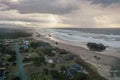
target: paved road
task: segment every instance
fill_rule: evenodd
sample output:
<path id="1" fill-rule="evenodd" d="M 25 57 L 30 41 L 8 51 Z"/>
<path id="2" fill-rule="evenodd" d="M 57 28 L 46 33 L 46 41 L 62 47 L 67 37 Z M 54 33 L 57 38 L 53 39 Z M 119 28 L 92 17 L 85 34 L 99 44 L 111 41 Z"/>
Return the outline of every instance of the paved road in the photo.
<path id="1" fill-rule="evenodd" d="M 26 76 L 25 73 L 22 62 L 21 56 L 19 51 L 19 47 L 15 42 L 15 48 L 16 54 L 17 62 L 19 69 L 19 73 L 21 80 L 26 80 Z"/>

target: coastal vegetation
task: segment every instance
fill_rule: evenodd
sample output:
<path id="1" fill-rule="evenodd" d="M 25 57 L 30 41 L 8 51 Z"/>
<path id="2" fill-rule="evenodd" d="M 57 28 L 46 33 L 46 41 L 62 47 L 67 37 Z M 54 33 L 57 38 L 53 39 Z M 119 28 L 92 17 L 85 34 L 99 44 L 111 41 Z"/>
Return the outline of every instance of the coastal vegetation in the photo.
<path id="1" fill-rule="evenodd" d="M 88 63 L 83 61 L 82 59 L 77 57 L 73 55 L 69 52 L 63 49 L 58 49 L 60 48 L 53 47 L 48 43 L 42 42 L 43 41 L 39 41 L 37 42 L 32 42 L 31 47 L 32 47 L 37 50 L 39 50 L 35 52 L 39 52 L 36 54 L 39 54 L 39 57 L 35 57 L 36 62 L 38 61 L 38 62 L 39 63 L 35 63 L 35 65 L 38 64 L 39 68 L 37 67 L 39 70 L 40 68 L 39 72 L 35 73 L 31 73 L 29 79 L 30 80 L 34 80 L 32 79 L 40 80 L 38 79 L 43 80 L 106 80 L 105 78 L 100 75 L 97 71 L 97 69 Z M 87 73 L 81 72 L 74 72 L 71 77 L 71 75 L 69 75 L 68 70 L 68 68 L 72 65 L 74 64 L 78 64 L 84 67 L 84 69 L 86 72 Z M 64 55 L 65 56 L 69 54 L 75 57 L 71 58 L 67 61 L 67 57 L 63 57 L 59 60 L 62 60 L 58 62 L 55 61 L 54 63 L 54 58 L 59 55 L 59 57 L 57 57 L 57 59 Z M 49 58 L 51 60 L 52 58 L 53 62 L 51 63 L 47 62 L 46 58 L 45 57 Z M 32 67 L 34 71 L 35 66 L 32 66 Z M 50 55 L 50 54 L 55 54 L 51 56 Z M 45 63 L 46 64 L 41 64 L 41 63 Z M 39 62 L 39 61 L 43 61 L 41 62 Z M 44 43 L 44 45 L 42 44 Z M 34 62 L 34 60 L 32 61 Z M 27 66 L 26 67 L 27 69 Z"/>
<path id="2" fill-rule="evenodd" d="M 4 28 L 0 28 L 0 39 L 14 39 L 22 37 L 28 37 L 32 36 L 32 33 L 26 32 L 25 30 L 15 29 Z"/>
<path id="3" fill-rule="evenodd" d="M 99 74 L 96 67 L 95 67 L 89 63 L 85 62 L 85 61 L 78 57 L 75 61 L 76 63 L 80 64 L 85 67 L 85 68 L 89 73 L 87 77 L 90 78 L 87 80 L 108 80 L 106 79 Z"/>
<path id="4" fill-rule="evenodd" d="M 71 52 L 67 51 L 66 50 L 51 46 L 50 44 L 42 41 L 39 41 L 32 39 L 27 38 L 29 39 L 22 38 L 24 39 L 17 39 L 15 40 L 18 45 L 19 45 L 21 54 L 21 59 L 23 62 L 24 68 L 27 78 L 27 80 L 107 80 L 98 73 L 96 68 L 91 65 L 80 58 L 78 58 L 75 54 L 74 56 Z M 2 61 L 3 59 L 5 64 L 6 63 L 8 68 L 6 68 L 6 71 L 10 71 L 9 72 L 6 76 L 7 79 L 11 80 L 20 79 L 20 76 L 16 74 L 18 72 L 18 68 L 19 69 L 17 64 L 15 50 L 13 46 L 14 40 L 9 41 L 9 40 L 5 39 L 7 40 L 3 39 L 5 40 L 1 40 L 1 44 L 0 49 L 1 56 L 0 57 Z M 8 45 L 4 45 L 5 42 L 9 43 Z M 2 46 L 3 45 L 5 46 Z"/>

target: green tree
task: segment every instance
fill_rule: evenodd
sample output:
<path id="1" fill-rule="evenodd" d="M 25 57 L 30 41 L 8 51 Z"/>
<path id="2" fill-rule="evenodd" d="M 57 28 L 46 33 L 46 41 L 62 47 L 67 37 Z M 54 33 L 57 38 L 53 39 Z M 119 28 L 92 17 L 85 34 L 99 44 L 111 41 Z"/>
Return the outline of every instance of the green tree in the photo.
<path id="1" fill-rule="evenodd" d="M 38 66 L 39 66 L 43 63 L 45 63 L 45 57 L 43 56 L 38 56 L 40 57 L 36 57 L 32 59 L 35 65 Z"/>
<path id="2" fill-rule="evenodd" d="M 48 75 L 49 71 L 48 69 L 44 68 L 43 70 L 45 75 Z"/>
<path id="3" fill-rule="evenodd" d="M 87 75 L 83 73 L 78 72 L 72 79 L 73 80 L 88 80 L 87 77 Z"/>

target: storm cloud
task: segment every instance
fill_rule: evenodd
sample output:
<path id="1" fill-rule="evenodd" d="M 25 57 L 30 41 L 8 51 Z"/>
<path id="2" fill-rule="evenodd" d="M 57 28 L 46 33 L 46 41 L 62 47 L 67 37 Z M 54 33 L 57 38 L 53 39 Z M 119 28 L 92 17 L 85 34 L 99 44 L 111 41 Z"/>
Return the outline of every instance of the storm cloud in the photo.
<path id="1" fill-rule="evenodd" d="M 74 10 L 78 9 L 78 5 L 77 7 L 76 2 L 79 0 L 69 0 L 71 1 L 63 0 L 20 0 L 19 3 L 10 2 L 9 0 L 2 0 L 0 1 L 3 5 L 7 5 L 9 7 L 6 7 L 6 10 L 12 10 L 10 9 L 17 10 L 21 13 L 44 13 L 59 14 L 65 14 L 69 13 L 73 10 Z"/>
<path id="2" fill-rule="evenodd" d="M 87 0 L 92 2 L 90 3 L 93 4 L 101 4 L 103 6 L 108 6 L 114 4 L 120 4 L 120 0 Z"/>
<path id="3" fill-rule="evenodd" d="M 120 9 L 120 0 L 0 0 L 0 26 L 9 26 L 9 27 L 13 26 L 20 27 L 18 26 L 31 27 L 39 27 L 46 28 L 48 27 L 53 28 L 68 27 L 72 27 L 77 28 L 75 27 L 84 28 L 120 28 L 120 15 L 119 17 Z"/>

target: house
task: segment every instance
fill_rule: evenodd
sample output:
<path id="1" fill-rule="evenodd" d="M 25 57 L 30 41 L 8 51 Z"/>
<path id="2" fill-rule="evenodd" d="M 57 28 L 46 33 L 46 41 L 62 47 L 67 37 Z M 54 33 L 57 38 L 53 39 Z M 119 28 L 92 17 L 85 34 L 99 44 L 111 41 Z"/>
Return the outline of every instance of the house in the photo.
<path id="1" fill-rule="evenodd" d="M 54 63 L 54 61 L 49 57 L 44 56 L 46 61 L 46 62 L 50 63 Z"/>
<path id="2" fill-rule="evenodd" d="M 52 49 L 52 53 L 58 54 L 57 53 L 57 51 L 53 50 Z"/>
<path id="3" fill-rule="evenodd" d="M 20 43 L 20 45 L 29 45 L 30 43 L 30 42 L 26 40 L 22 40 Z"/>
<path id="4" fill-rule="evenodd" d="M 51 59 L 47 61 L 49 62 L 47 63 L 54 63 L 52 59 Z"/>
<path id="5" fill-rule="evenodd" d="M 4 41 L 3 45 L 5 46 L 9 46 L 12 42 L 13 44 L 13 40 L 8 40 Z"/>
<path id="6" fill-rule="evenodd" d="M 20 51 L 23 52 L 27 52 L 29 50 L 29 46 L 27 45 L 23 45 L 20 47 Z"/>
<path id="7" fill-rule="evenodd" d="M 40 42 L 39 45 L 40 48 L 51 48 L 51 45 L 48 43 Z"/>
<path id="8" fill-rule="evenodd" d="M 57 63 L 64 61 L 64 59 L 62 55 L 56 55 L 53 59 L 54 62 Z"/>
<path id="9" fill-rule="evenodd" d="M 13 43 L 13 40 L 7 40 L 4 42 L 9 43 Z"/>
<path id="10" fill-rule="evenodd" d="M 5 74 L 4 76 L 6 69 L 3 62 L 1 60 L 0 63 L 0 80 L 4 80 Z"/>
<path id="11" fill-rule="evenodd" d="M 29 46 L 27 45 L 23 45 L 23 47 L 24 51 L 29 49 Z"/>
<path id="12" fill-rule="evenodd" d="M 67 72 L 70 76 L 74 76 L 77 72 L 83 72 L 84 70 L 84 69 L 81 65 L 77 64 L 74 64 L 72 65 L 67 68 Z"/>

